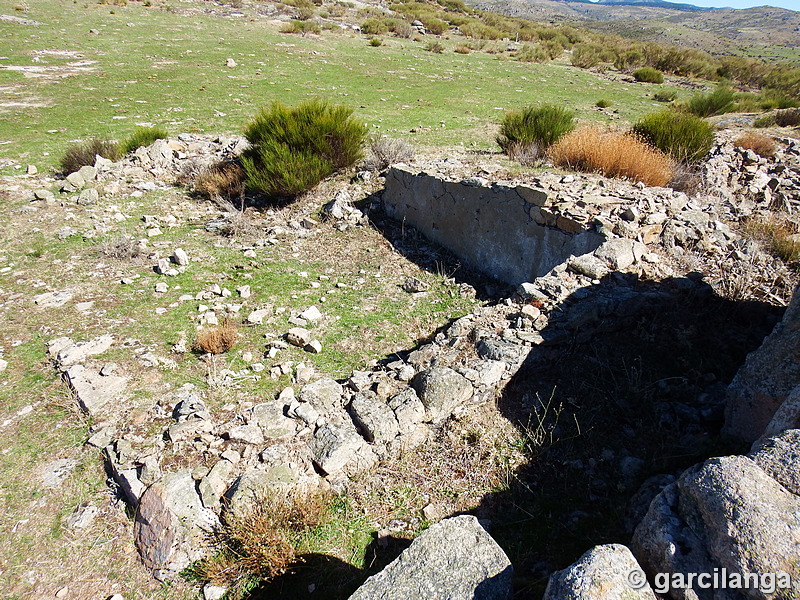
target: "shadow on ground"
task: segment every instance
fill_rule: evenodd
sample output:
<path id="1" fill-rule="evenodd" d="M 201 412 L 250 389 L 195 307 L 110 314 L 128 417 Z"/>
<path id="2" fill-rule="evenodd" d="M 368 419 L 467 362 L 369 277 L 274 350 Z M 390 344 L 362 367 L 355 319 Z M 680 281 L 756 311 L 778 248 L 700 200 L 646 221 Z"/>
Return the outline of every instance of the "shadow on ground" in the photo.
<path id="1" fill-rule="evenodd" d="M 552 312 L 548 326 L 540 332 L 546 343 L 534 348 L 497 401 L 500 411 L 522 431 L 529 462 L 519 470 L 509 490 L 487 496 L 475 513 L 491 522 L 491 533 L 506 551 L 515 567 L 515 598 L 541 598 L 550 572 L 568 566 L 593 545 L 614 542 L 628 544 L 634 526 L 644 515 L 651 499 L 675 474 L 705 458 L 744 450 L 719 437 L 724 415 L 724 391 L 749 352 L 756 350 L 783 314 L 782 308 L 760 302 L 728 300 L 717 295 L 699 276 L 648 282 L 614 273 L 592 288 L 576 292 Z"/>
<path id="2" fill-rule="evenodd" d="M 346 598 L 353 594 L 368 577 L 379 572 L 411 544 L 410 540 L 390 537 L 383 537 L 372 541 L 366 551 L 366 569 L 360 569 L 332 556 L 321 554 L 309 554 L 300 556 L 300 563 L 291 571 L 267 583 L 262 584 L 249 595 L 249 600 L 292 600 L 306 598 L 317 600 L 338 600 Z"/>

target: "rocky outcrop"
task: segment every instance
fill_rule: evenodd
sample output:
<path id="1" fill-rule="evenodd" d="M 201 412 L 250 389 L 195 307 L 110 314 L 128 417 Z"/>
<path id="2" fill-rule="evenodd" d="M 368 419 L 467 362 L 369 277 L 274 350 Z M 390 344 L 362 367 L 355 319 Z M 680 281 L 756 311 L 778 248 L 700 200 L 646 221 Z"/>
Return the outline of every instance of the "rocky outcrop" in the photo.
<path id="1" fill-rule="evenodd" d="M 506 555 L 473 516 L 459 516 L 444 520 L 432 526 L 412 542 L 411 546 L 381 572 L 371 577 L 351 596 L 349 600 L 486 600 L 510 600 L 511 593 L 512 566 Z"/>
<path id="2" fill-rule="evenodd" d="M 742 455 L 710 459 L 700 466 L 690 469 L 657 496 L 644 519 L 637 528 L 632 543 L 633 552 L 652 576 L 657 573 L 684 574 L 688 589 L 670 589 L 671 598 L 734 598 L 745 597 L 768 598 L 771 594 L 759 589 L 749 589 L 744 592 L 710 589 L 699 582 L 689 583 L 688 573 L 727 573 L 760 578 L 763 573 L 783 574 L 794 582 L 795 594 L 800 585 L 800 499 L 765 472 L 755 461 Z M 764 465 L 776 460 L 768 457 L 765 452 L 757 459 Z"/>
<path id="3" fill-rule="evenodd" d="M 647 581 L 646 576 L 627 547 L 617 544 L 608 544 L 590 549 L 575 563 L 566 569 L 553 573 L 550 578 L 544 595 L 543 600 L 593 600 L 601 598 L 605 600 L 655 600 L 655 595 Z"/>
<path id="4" fill-rule="evenodd" d="M 782 320 L 759 349 L 749 355 L 745 364 L 736 375 L 728 390 L 724 432 L 733 437 L 752 442 L 762 435 L 772 419 L 800 381 L 800 288 L 798 288 Z M 791 415 L 783 414 L 781 418 L 788 427 L 794 424 Z M 794 419 L 799 414 L 794 411 Z M 772 427 L 770 433 L 776 433 Z"/>

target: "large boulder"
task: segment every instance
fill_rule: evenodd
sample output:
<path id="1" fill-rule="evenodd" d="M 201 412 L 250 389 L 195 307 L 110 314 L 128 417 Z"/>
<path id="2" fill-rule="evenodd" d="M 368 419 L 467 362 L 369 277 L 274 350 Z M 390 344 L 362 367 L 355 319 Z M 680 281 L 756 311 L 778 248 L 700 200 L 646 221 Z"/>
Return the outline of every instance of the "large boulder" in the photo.
<path id="1" fill-rule="evenodd" d="M 782 320 L 765 340 L 761 347 L 749 355 L 744 366 L 740 369 L 728 389 L 724 431 L 729 436 L 751 442 L 759 438 L 774 416 L 791 392 L 800 382 L 800 287 L 794 293 L 792 300 Z"/>
<path id="2" fill-rule="evenodd" d="M 422 534 L 394 561 L 381 572 L 371 577 L 351 596 L 349 600 L 507 600 L 511 598 L 511 580 L 513 571 L 509 560 L 503 551 L 473 516 L 463 515 L 444 520 L 432 526 Z"/>
<path id="3" fill-rule="evenodd" d="M 143 562 L 159 580 L 169 579 L 185 568 L 192 562 L 201 558 L 204 553 L 204 543 L 218 523 L 215 513 L 203 506 L 190 470 L 183 470 L 167 475 L 147 489 L 140 499 L 134 527 L 135 540 Z"/>
<path id="4" fill-rule="evenodd" d="M 544 595 L 543 600 L 655 600 L 655 596 L 644 573 L 628 548 L 618 544 L 608 544 L 595 547 L 586 552 L 577 562 L 563 570 L 553 573 L 550 578 Z"/>
<path id="5" fill-rule="evenodd" d="M 800 498 L 788 491 L 748 457 L 731 456 L 709 459 L 703 464 L 687 470 L 676 483 L 665 488 L 653 502 L 645 518 L 636 529 L 632 544 L 633 553 L 651 574 L 660 573 L 684 574 L 687 589 L 670 588 L 669 596 L 676 599 L 714 599 L 743 598 L 742 590 L 705 588 L 687 577 L 689 573 L 724 573 L 741 575 L 752 574 L 787 573 L 794 583 L 795 594 L 800 588 Z M 772 597 L 763 590 L 748 589 L 746 596 L 753 598 Z"/>
<path id="6" fill-rule="evenodd" d="M 426 410 L 426 421 L 438 424 L 449 418 L 457 407 L 471 399 L 474 391 L 471 383 L 464 377 L 449 367 L 432 367 L 417 374 L 411 382 L 412 386 L 417 393 Z"/>

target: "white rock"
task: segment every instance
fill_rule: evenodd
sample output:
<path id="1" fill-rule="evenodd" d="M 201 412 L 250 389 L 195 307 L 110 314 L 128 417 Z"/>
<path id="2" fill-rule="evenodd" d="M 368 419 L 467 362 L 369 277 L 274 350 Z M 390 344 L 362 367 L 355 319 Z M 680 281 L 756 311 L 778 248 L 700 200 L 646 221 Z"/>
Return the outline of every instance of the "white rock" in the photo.
<path id="1" fill-rule="evenodd" d="M 316 306 L 314 305 L 309 307 L 298 316 L 304 320 L 310 322 L 314 322 L 322 318 L 322 314 Z"/>

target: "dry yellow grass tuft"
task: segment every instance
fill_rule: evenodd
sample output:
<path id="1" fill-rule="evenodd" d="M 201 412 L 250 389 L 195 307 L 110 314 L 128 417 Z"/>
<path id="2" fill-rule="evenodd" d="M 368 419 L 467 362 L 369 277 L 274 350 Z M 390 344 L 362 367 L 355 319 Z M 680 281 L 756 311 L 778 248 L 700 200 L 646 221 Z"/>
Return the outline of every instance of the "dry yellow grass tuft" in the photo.
<path id="1" fill-rule="evenodd" d="M 772 138 L 762 134 L 754 132 L 747 132 L 735 140 L 735 145 L 743 149 L 748 149 L 753 151 L 760 156 L 766 158 L 772 158 L 777 150 L 777 144 Z"/>
<path id="2" fill-rule="evenodd" d="M 231 349 L 235 343 L 237 338 L 237 327 L 231 323 L 226 321 L 219 325 L 202 330 L 197 334 L 196 347 L 205 353 L 214 354 L 221 354 Z"/>
<path id="3" fill-rule="evenodd" d="M 765 216 L 756 216 L 746 219 L 741 226 L 745 234 L 763 243 L 773 255 L 779 258 L 788 264 L 795 263 L 800 259 L 800 240 L 798 234 L 798 225 L 788 219 L 787 215 L 779 213 L 770 213 Z"/>
<path id="4" fill-rule="evenodd" d="M 599 173 L 611 177 L 622 177 L 642 182 L 650 186 L 666 186 L 670 181 L 674 171 L 673 162 L 664 154 L 627 132 L 604 130 L 598 126 L 585 126 L 566 135 L 548 150 L 548 156 L 556 165 L 582 171 Z"/>
<path id="5" fill-rule="evenodd" d="M 331 497 L 320 492 L 308 494 L 288 494 L 278 491 L 264 490 L 261 500 L 253 503 L 245 510 L 224 515 L 220 529 L 215 533 L 219 552 L 193 565 L 193 571 L 200 580 L 231 587 L 228 597 L 236 597 L 254 576 L 267 582 L 282 574 L 302 560 L 300 556 L 304 551 L 303 536 L 310 530 L 326 522 Z"/>

